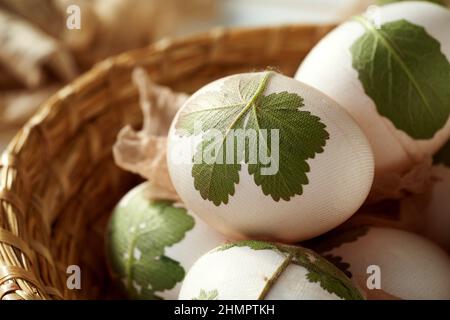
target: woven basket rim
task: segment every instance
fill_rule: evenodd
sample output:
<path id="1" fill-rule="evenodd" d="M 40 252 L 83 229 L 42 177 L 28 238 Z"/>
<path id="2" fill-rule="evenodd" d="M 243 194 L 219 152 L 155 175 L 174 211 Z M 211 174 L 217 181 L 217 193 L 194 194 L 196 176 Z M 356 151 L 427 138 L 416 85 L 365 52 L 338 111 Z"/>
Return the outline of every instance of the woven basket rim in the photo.
<path id="1" fill-rule="evenodd" d="M 88 70 L 79 75 L 69 83 L 66 84 L 41 103 L 39 107 L 26 123 L 21 128 L 34 124 L 33 117 L 42 112 L 43 107 L 51 104 L 57 97 L 62 98 L 68 94 L 74 84 L 81 83 L 88 86 L 90 82 L 84 82 L 90 75 L 94 74 L 99 70 L 103 70 L 109 68 L 113 65 L 120 66 L 127 63 L 131 57 L 138 56 L 144 53 L 149 54 L 157 51 L 164 52 L 176 47 L 194 43 L 200 39 L 204 39 L 217 38 L 226 35 L 231 36 L 242 33 L 252 33 L 257 32 L 279 30 L 279 32 L 290 29 L 305 28 L 329 30 L 337 25 L 333 23 L 290 23 L 272 26 L 268 25 L 256 26 L 216 26 L 207 31 L 192 34 L 183 36 L 166 36 L 144 47 L 133 49 L 108 57 L 96 63 Z M 15 139 L 11 139 L 9 145 Z M 3 153 L 9 148 L 7 147 Z"/>

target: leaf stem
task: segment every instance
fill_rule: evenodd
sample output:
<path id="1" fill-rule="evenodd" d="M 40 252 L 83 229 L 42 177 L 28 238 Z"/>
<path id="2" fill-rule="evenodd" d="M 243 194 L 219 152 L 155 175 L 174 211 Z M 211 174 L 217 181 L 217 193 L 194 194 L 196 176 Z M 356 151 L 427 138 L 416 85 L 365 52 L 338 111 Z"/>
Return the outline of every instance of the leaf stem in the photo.
<path id="1" fill-rule="evenodd" d="M 257 300 L 264 300 L 267 295 L 274 284 L 277 280 L 290 264 L 293 258 L 292 254 L 288 254 L 285 259 L 279 267 L 277 268 L 275 272 L 271 277 L 266 283 Z"/>
<path id="2" fill-rule="evenodd" d="M 225 138 L 228 134 L 230 129 L 232 129 L 236 123 L 247 111 L 255 102 L 265 90 L 267 85 L 267 83 L 272 72 L 267 72 L 264 76 L 264 77 L 258 86 L 258 87 L 254 95 L 241 111 L 236 117 L 234 121 L 231 123 L 224 136 Z"/>
<path id="3" fill-rule="evenodd" d="M 265 90 L 267 85 L 267 83 L 272 72 L 268 71 L 264 76 L 262 80 L 259 84 L 255 93 L 248 103 L 245 106 L 239 113 L 228 127 L 225 132 L 225 133 L 221 142 L 221 148 L 223 148 L 226 139 L 230 131 L 236 124 L 240 119 L 254 103 Z M 208 184 L 208 194 L 210 193 L 211 183 L 212 179 L 210 177 Z M 211 171 L 210 176 L 211 177 L 215 169 L 215 166 L 213 166 Z M 216 160 L 220 153 L 219 151 L 216 156 Z M 225 200 L 224 203 L 226 203 Z"/>

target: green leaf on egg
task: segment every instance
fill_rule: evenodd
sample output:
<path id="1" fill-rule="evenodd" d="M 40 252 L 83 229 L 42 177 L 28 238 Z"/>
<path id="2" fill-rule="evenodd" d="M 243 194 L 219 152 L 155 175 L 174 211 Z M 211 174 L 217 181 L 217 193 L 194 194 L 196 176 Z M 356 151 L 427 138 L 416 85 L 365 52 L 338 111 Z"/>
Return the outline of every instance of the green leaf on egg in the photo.
<path id="1" fill-rule="evenodd" d="M 235 242 L 230 242 L 223 245 L 217 248 L 216 251 L 223 251 L 236 247 L 248 247 L 254 250 L 278 250 L 278 248 L 276 245 L 269 242 L 254 240 L 241 240 L 243 241 Z"/>
<path id="2" fill-rule="evenodd" d="M 379 113 L 390 120 L 396 128 L 405 132 L 414 139 L 431 139 L 436 132 L 444 126 L 448 119 L 450 112 L 450 63 L 441 51 L 440 43 L 429 34 L 424 28 L 403 19 L 377 26 L 363 17 L 354 18 L 365 28 L 366 32 L 351 46 L 352 62 L 366 93 L 374 102 Z"/>
<path id="3" fill-rule="evenodd" d="M 165 256 L 165 249 L 181 241 L 187 232 L 194 227 L 194 220 L 184 208 L 175 208 L 171 202 L 165 201 L 152 202 L 146 199 L 141 192 L 130 197 L 126 206 L 118 206 L 115 210 L 109 225 L 108 248 L 109 259 L 113 270 L 122 280 L 127 292 L 131 298 L 146 299 L 160 299 L 158 292 L 172 289 L 176 284 L 184 279 L 185 271 L 179 262 Z"/>
<path id="4" fill-rule="evenodd" d="M 350 271 L 350 265 L 349 263 L 344 261 L 342 257 L 329 253 L 322 256 L 326 259 L 326 260 L 330 262 L 340 270 L 349 278 L 351 279 L 352 278 L 352 274 Z"/>
<path id="5" fill-rule="evenodd" d="M 384 5 L 399 2 L 412 1 L 410 0 L 377 0 L 377 4 L 380 5 Z M 420 1 L 429 2 L 442 5 L 446 5 L 445 4 L 443 0 L 414 0 L 416 1 Z"/>
<path id="6" fill-rule="evenodd" d="M 351 300 L 360 300 L 364 298 L 355 287 L 351 281 L 345 274 L 334 265 L 323 257 L 308 249 L 300 247 L 288 245 L 283 245 L 269 242 L 252 240 L 246 240 L 238 242 L 225 244 L 217 249 L 220 251 L 227 250 L 234 247 L 248 247 L 254 250 L 270 250 L 275 251 L 285 257 L 287 263 L 281 264 L 282 269 L 274 275 L 275 279 L 268 279 L 267 284 L 261 297 L 264 298 L 267 294 L 271 286 L 276 282 L 276 278 L 286 269 L 289 264 L 294 264 L 305 268 L 309 272 L 305 275 L 310 282 L 317 283 L 325 290 L 336 295 L 342 299 Z"/>
<path id="7" fill-rule="evenodd" d="M 348 279 L 346 275 L 334 265 L 321 256 L 310 250 L 302 248 L 301 250 L 294 250 L 295 253 L 293 262 L 300 266 L 301 266 L 308 270 L 308 274 L 306 276 L 309 281 L 318 283 L 322 288 L 330 293 L 332 293 L 341 298 L 347 300 L 361 300 L 364 298 L 354 286 L 350 279 Z"/>
<path id="8" fill-rule="evenodd" d="M 286 91 L 265 95 L 265 91 L 272 72 L 266 72 L 261 74 L 233 77 L 225 81 L 220 91 L 211 91 L 197 96 L 190 104 L 196 108 L 190 108 L 181 114 L 176 124 L 177 133 L 181 135 L 193 136 L 196 123 L 202 123 L 202 131 L 216 129 L 221 133 L 222 139 L 202 139 L 193 158 L 202 160 L 195 162 L 192 169 L 195 189 L 199 191 L 203 199 L 212 201 L 216 206 L 228 203 L 230 196 L 234 195 L 236 185 L 239 181 L 239 172 L 243 162 L 248 163 L 248 173 L 253 176 L 255 184 L 261 187 L 263 194 L 271 197 L 276 201 L 282 199 L 288 201 L 292 196 L 303 194 L 303 186 L 308 184 L 307 174 L 310 170 L 307 160 L 322 152 L 329 135 L 319 117 L 313 115 L 307 111 L 300 111 L 304 105 L 302 96 Z M 263 174 L 261 170 L 267 170 L 271 164 L 261 159 L 261 154 L 271 157 L 278 157 L 278 170 L 270 174 Z M 245 133 L 251 131 L 256 132 L 255 139 L 246 139 L 243 149 L 238 151 L 239 139 L 237 132 L 240 128 Z M 278 152 L 272 148 L 272 129 L 277 130 L 279 139 Z M 205 161 L 203 156 L 206 150 L 213 150 L 212 155 L 215 161 Z M 226 141 L 232 141 L 234 150 L 227 150 L 230 146 Z M 233 156 L 232 161 L 226 161 L 229 155 Z"/>
<path id="9" fill-rule="evenodd" d="M 442 164 L 448 167 L 450 167 L 450 141 L 448 141 L 436 154 L 433 159 L 434 164 Z"/>

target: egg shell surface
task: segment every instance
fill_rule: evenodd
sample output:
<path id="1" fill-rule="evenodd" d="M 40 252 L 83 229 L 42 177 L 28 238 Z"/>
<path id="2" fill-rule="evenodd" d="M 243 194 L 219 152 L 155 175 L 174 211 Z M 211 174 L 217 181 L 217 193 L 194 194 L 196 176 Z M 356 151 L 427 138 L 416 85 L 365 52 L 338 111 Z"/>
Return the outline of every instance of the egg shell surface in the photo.
<path id="1" fill-rule="evenodd" d="M 341 262 L 349 264 L 348 270 L 352 275 L 352 279 L 361 289 L 365 291 L 369 300 L 373 297 L 378 289 L 371 286 L 375 283 L 373 277 L 379 277 L 381 287 L 380 289 L 397 298 L 410 300 L 421 299 L 450 299 L 450 259 L 448 254 L 438 246 L 429 240 L 416 234 L 400 230 L 387 228 L 370 227 L 355 237 L 347 237 L 348 241 L 344 241 L 323 254 L 342 258 Z M 370 266 L 375 266 L 379 271 L 372 270 Z M 346 235 L 352 235 L 351 231 Z"/>
<path id="2" fill-rule="evenodd" d="M 209 199 L 203 197 L 195 186 L 196 181 L 193 176 L 194 154 L 202 140 L 202 135 L 183 136 L 178 133 L 177 124 L 183 116 L 212 106 L 198 106 L 197 97 L 207 95 L 211 92 L 221 92 L 225 82 L 238 80 L 244 82 L 252 77 L 263 77 L 267 72 L 234 75 L 221 79 L 205 86 L 191 96 L 175 117 L 169 133 L 168 144 L 168 167 L 173 184 L 185 204 L 209 224 L 221 232 L 236 239 L 245 238 L 276 240 L 286 242 L 292 242 L 313 237 L 331 229 L 348 219 L 363 203 L 370 189 L 373 178 L 373 155 L 367 139 L 362 131 L 349 114 L 332 100 L 318 91 L 293 79 L 277 73 L 272 73 L 263 92 L 263 96 L 286 92 L 300 96 L 303 100 L 303 106 L 298 110 L 319 118 L 329 136 L 321 152 L 306 160 L 307 172 L 307 183 L 303 185 L 302 193 L 294 195 L 287 200 L 274 198 L 263 192 L 260 186 L 256 185 L 253 175 L 249 174 L 249 164 L 242 162 L 237 183 L 233 186 L 234 191 L 229 197 L 227 203 L 216 204 Z M 193 146 L 190 152 L 174 152 L 180 146 Z M 283 168 L 283 162 L 278 167 L 289 174 L 289 170 L 296 170 L 304 164 L 295 164 L 295 168 Z M 284 176 L 277 181 L 281 186 L 289 176 Z M 303 139 L 307 140 L 316 138 L 306 135 Z M 300 126 L 292 130 L 306 130 Z M 239 95 L 238 91 L 233 91 L 232 95 Z M 283 141 L 281 136 L 280 150 Z"/>

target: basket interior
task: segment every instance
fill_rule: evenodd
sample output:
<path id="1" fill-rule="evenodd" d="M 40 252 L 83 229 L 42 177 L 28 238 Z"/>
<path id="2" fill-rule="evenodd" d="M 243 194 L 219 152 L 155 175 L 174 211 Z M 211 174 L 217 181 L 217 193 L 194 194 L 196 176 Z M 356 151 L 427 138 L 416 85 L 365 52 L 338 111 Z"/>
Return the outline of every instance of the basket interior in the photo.
<path id="1" fill-rule="evenodd" d="M 25 126 L 11 143 L 2 158 L 0 170 L 0 298 L 5 299 L 103 299 L 120 297 L 109 277 L 105 262 L 103 234 L 112 208 L 129 189 L 139 182 L 139 178 L 120 170 L 113 162 L 111 150 L 119 130 L 127 123 L 139 128 L 141 119 L 138 103 L 138 93 L 131 80 L 131 72 L 135 66 L 142 66 L 154 81 L 167 85 L 176 90 L 191 93 L 208 82 L 229 74 L 271 68 L 292 76 L 301 60 L 320 38 L 330 30 L 332 26 L 300 26 L 229 30 L 217 29 L 209 33 L 179 40 L 163 40 L 147 48 L 131 52 L 106 60 L 53 96 Z M 78 265 L 81 269 L 81 290 L 69 290 L 66 283 L 69 276 L 66 272 L 69 265 Z"/>

